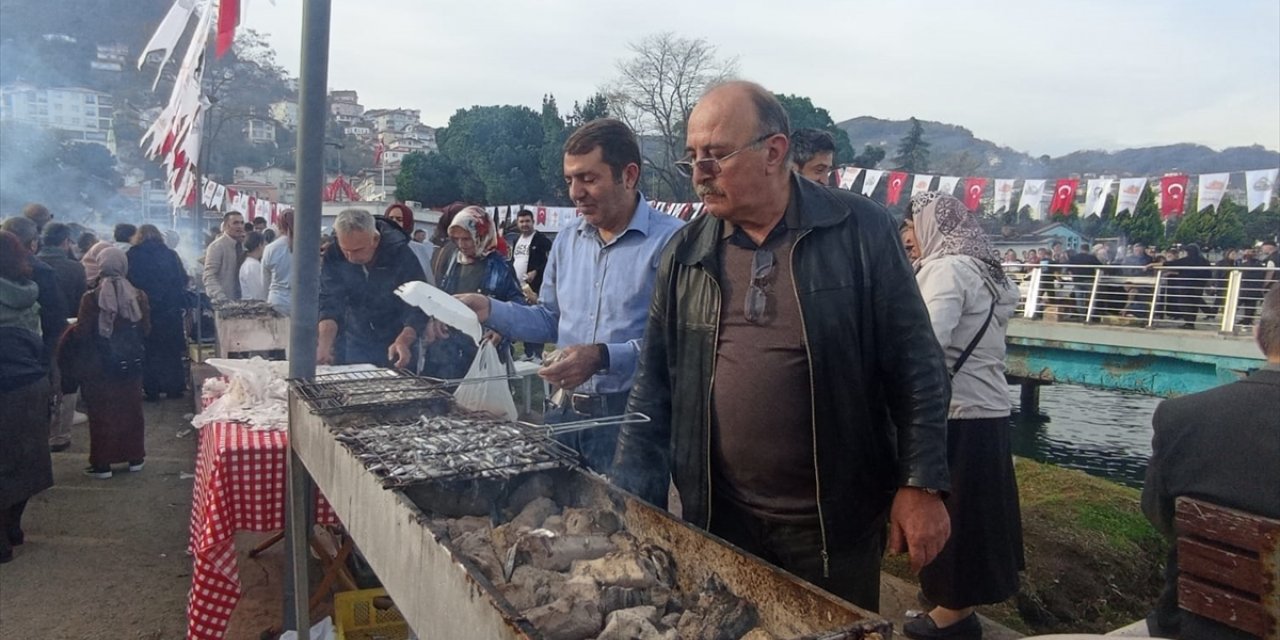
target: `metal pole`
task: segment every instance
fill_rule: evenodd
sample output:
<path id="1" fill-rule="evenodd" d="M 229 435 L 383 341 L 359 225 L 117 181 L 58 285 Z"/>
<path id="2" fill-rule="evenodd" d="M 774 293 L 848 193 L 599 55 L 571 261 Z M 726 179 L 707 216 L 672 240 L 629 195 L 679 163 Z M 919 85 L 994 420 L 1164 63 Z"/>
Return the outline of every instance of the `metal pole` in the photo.
<path id="1" fill-rule="evenodd" d="M 318 306 L 324 146 L 331 0 L 304 0 L 299 91 L 299 123 L 296 162 L 298 170 L 298 189 L 292 245 L 293 249 L 291 275 L 292 314 L 289 350 L 289 375 L 293 378 L 309 378 L 315 375 L 319 313 Z M 312 482 L 303 464 L 291 447 L 288 459 L 288 507 L 286 517 L 286 574 L 290 578 L 284 583 L 285 629 L 297 630 L 300 637 L 308 637 L 310 626 L 308 604 L 308 545 Z"/>

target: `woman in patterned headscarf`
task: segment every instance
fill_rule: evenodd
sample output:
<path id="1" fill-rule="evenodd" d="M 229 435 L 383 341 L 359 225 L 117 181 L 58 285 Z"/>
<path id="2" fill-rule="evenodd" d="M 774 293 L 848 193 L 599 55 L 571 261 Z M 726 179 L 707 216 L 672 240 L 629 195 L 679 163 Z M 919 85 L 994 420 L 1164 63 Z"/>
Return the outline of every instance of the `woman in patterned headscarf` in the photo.
<path id="1" fill-rule="evenodd" d="M 903 626 L 909 638 L 981 638 L 981 626 L 974 612 L 975 605 L 1002 602 L 1018 591 L 1018 572 L 1025 567 L 1020 516 L 1010 445 L 1010 405 L 1004 367 L 1006 329 L 1018 300 L 1018 289 L 1008 280 L 987 236 L 961 201 L 946 194 L 927 193 L 911 198 L 903 243 L 915 246 L 911 258 L 934 331 L 952 375 L 952 391 L 948 417 L 948 459 L 953 487 L 945 502 L 951 521 L 951 535 L 939 556 L 920 573 L 923 594 L 935 607 Z"/>
<path id="2" fill-rule="evenodd" d="M 141 367 L 127 374 L 112 373 L 104 367 L 103 346 L 118 332 L 136 332 L 143 337 L 150 332 L 150 312 L 147 295 L 127 281 L 128 261 L 125 252 L 111 245 L 96 253 L 100 274 L 97 284 L 82 297 L 76 324 L 64 335 L 58 355 L 64 393 L 74 392 L 78 385 L 87 406 L 90 432 L 89 466 L 84 473 L 103 480 L 112 476 L 111 464 L 128 463 L 130 472 L 142 471 L 145 458 L 142 375 Z"/>
<path id="3" fill-rule="evenodd" d="M 497 250 L 497 227 L 484 210 L 475 206 L 469 206 L 458 212 L 448 226 L 448 235 L 457 249 L 454 260 L 448 264 L 440 283 L 440 288 L 450 294 L 477 293 L 502 301 L 512 301 L 524 304 L 525 298 L 512 266 Z M 455 332 L 442 339 L 434 340 L 428 347 L 424 369 L 424 375 L 448 379 L 460 378 L 465 375 L 478 349 L 465 335 Z M 438 329 L 430 329 L 429 335 L 439 334 Z"/>

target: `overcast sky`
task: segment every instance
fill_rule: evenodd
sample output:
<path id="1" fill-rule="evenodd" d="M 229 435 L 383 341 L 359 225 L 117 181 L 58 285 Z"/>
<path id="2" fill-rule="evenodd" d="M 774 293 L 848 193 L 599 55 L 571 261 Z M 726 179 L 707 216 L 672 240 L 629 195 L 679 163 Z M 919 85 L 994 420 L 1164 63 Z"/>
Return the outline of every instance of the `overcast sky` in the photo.
<path id="1" fill-rule="evenodd" d="M 731 2 L 545 0 L 541 2 L 505 0 L 333 0 L 329 87 L 357 90 L 365 108 L 418 107 L 426 124 L 442 127 L 456 109 L 478 104 L 523 104 L 538 109 L 543 93 L 554 93 L 563 111 L 615 77 L 615 61 L 628 56 L 627 43 L 662 30 L 711 41 L 723 57 L 738 56 L 741 75 L 777 92 L 807 95 L 837 121 L 863 115 L 899 120 L 911 116 L 965 126 L 981 137 L 1034 155 L 1188 142 L 1217 148 L 1254 144 L 1280 150 L 1280 3 L 1275 0 L 1056 1 L 970 0 L 963 2 L 926 1 L 738 0 Z M 298 71 L 302 0 L 250 0 L 242 24 L 266 34 L 290 74 Z"/>

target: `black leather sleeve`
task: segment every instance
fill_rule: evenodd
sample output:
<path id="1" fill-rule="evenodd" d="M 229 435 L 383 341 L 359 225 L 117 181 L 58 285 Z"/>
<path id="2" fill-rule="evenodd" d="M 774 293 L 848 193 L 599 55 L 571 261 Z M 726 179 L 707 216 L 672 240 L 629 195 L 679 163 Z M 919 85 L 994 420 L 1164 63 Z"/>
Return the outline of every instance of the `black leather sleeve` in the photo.
<path id="1" fill-rule="evenodd" d="M 671 464 L 671 365 L 672 358 L 669 327 L 676 326 L 670 316 L 674 292 L 673 270 L 675 266 L 673 242 L 666 248 L 658 267 L 646 330 L 638 361 L 635 381 L 627 405 L 627 411 L 644 413 L 652 420 L 648 423 L 625 425 L 620 432 L 615 458 L 612 479 L 615 484 L 662 508 L 666 508 Z"/>
<path id="2" fill-rule="evenodd" d="M 898 451 L 897 485 L 927 488 L 949 491 L 950 485 L 947 463 L 947 415 L 950 398 L 950 384 L 943 353 L 934 333 L 911 267 L 889 216 L 882 208 L 876 207 L 877 211 L 859 217 L 862 230 L 861 242 L 872 276 L 872 297 L 878 361 L 876 365 L 885 382 L 883 386 L 890 416 L 896 428 Z"/>

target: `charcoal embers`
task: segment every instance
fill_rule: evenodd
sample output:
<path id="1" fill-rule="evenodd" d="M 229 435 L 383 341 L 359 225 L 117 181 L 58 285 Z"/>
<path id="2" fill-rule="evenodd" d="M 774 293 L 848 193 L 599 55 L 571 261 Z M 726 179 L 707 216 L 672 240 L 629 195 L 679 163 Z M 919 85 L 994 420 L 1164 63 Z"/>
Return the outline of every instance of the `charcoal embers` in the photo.
<path id="1" fill-rule="evenodd" d="M 518 512 L 505 511 L 509 521 L 492 528 L 488 519 L 473 517 L 436 520 L 437 530 L 446 532 L 456 546 L 496 587 L 503 597 L 550 640 L 670 640 L 688 638 L 703 640 L 733 640 L 772 637 L 756 627 L 759 618 L 753 605 L 735 595 L 713 574 L 696 594 L 681 593 L 676 582 L 676 564 L 667 549 L 637 541 L 624 527 L 621 516 L 606 508 L 562 508 L 541 490 L 528 492 L 512 505 L 525 504 Z"/>

